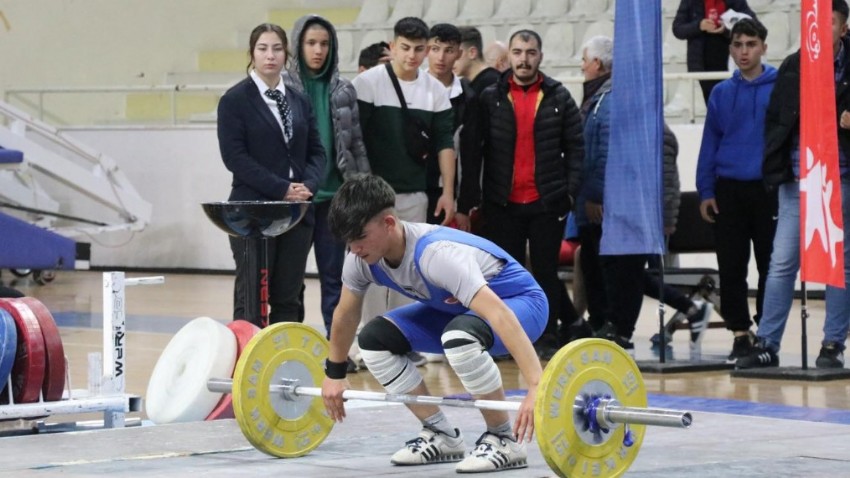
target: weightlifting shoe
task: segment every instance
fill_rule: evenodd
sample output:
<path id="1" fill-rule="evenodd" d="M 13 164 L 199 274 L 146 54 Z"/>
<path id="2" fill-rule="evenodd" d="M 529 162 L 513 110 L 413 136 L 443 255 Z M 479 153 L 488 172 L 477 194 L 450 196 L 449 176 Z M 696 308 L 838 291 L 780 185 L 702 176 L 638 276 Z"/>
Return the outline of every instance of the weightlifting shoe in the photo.
<path id="1" fill-rule="evenodd" d="M 456 472 L 461 473 L 475 473 L 499 471 L 509 469 L 527 467 L 527 451 L 525 443 L 516 441 L 509 437 L 495 435 L 486 431 L 476 442 L 476 448 L 456 466 Z"/>
<path id="2" fill-rule="evenodd" d="M 405 466 L 452 462 L 456 462 L 463 459 L 465 452 L 464 441 L 459 429 L 455 429 L 457 436 L 453 438 L 441 432 L 424 427 L 417 438 L 407 441 L 404 447 L 391 456 L 391 464 Z"/>

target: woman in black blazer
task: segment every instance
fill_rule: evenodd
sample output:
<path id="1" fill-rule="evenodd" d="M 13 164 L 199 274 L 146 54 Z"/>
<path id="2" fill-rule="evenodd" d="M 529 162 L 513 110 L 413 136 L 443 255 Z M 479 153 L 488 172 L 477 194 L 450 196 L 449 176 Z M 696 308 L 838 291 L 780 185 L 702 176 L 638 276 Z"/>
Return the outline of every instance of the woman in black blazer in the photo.
<path id="1" fill-rule="evenodd" d="M 221 155 L 225 165 L 233 174 L 232 189 L 228 200 L 271 201 L 309 201 L 317 189 L 324 165 L 325 155 L 310 102 L 303 94 L 285 86 L 280 75 L 288 59 L 286 34 L 280 26 L 266 23 L 255 28 L 250 35 L 248 77 L 229 89 L 220 100 L 218 107 L 218 138 Z M 270 323 L 299 320 L 299 293 L 302 286 L 313 229 L 313 207 L 299 224 L 286 233 L 268 241 Z M 230 242 L 236 264 L 236 277 L 234 291 L 234 319 L 259 320 L 245 315 L 245 288 L 248 275 L 258 272 L 246 270 L 245 239 L 231 237 Z"/>

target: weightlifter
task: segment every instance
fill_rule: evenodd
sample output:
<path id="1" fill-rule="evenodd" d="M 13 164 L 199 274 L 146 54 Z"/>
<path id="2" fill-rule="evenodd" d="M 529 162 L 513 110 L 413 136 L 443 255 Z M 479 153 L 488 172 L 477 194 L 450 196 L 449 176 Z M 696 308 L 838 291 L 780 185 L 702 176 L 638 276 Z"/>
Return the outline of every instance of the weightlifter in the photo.
<path id="1" fill-rule="evenodd" d="M 530 441 L 534 430 L 533 413 L 536 391 L 543 370 L 531 343 L 542 334 L 548 318 L 548 303 L 543 291 L 524 267 L 499 247 L 482 238 L 450 228 L 399 220 L 394 210 L 395 193 L 381 177 L 371 176 L 346 181 L 331 202 L 328 220 L 332 232 L 350 247 L 343 269 L 341 298 L 333 314 L 330 348 L 322 390 L 324 403 L 332 419 L 341 422 L 345 417 L 342 393 L 350 387 L 346 379 L 347 353 L 355 337 L 365 290 L 373 283 L 389 287 L 417 301 L 389 311 L 368 323 L 359 334 L 359 346 L 367 368 L 389 393 L 427 395 L 429 391 L 416 367 L 405 356 L 409 351 L 443 353 L 468 393 L 477 399 L 505 400 L 501 376 L 492 356 L 511 354 L 529 386 L 513 426 L 506 411 L 481 410 L 487 429 L 476 442 L 476 447 L 466 458 L 463 436 L 436 405 L 406 404 L 424 426 L 417 437 L 409 441 L 390 459 L 394 465 L 415 465 L 459 461 L 457 472 L 487 472 L 527 466 L 526 441 Z"/>

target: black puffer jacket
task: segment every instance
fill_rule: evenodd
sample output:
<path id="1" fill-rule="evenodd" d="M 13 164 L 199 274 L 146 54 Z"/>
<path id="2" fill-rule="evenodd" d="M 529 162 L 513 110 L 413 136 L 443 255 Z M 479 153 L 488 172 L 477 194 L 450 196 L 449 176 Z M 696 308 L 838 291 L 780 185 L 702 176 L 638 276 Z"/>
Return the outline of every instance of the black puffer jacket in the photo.
<path id="1" fill-rule="evenodd" d="M 678 141 L 674 133 L 665 122 L 664 124 L 663 141 L 663 164 L 662 168 L 663 174 L 663 223 L 665 227 L 676 227 L 681 200 L 680 183 L 677 164 L 677 160 L 679 149 Z"/>
<path id="2" fill-rule="evenodd" d="M 561 83 L 540 73 L 543 78 L 541 88 L 542 98 L 539 103 L 534 121 L 535 155 L 535 181 L 543 206 L 548 210 L 564 215 L 570 210 L 579 186 L 584 151 L 582 121 L 577 105 L 568 91 Z M 485 89 L 476 103 L 477 112 L 475 151 L 474 157 L 482 161 L 470 161 L 469 170 L 463 172 L 458 205 L 458 212 L 466 212 L 485 201 L 506 205 L 511 191 L 514 172 L 514 155 L 517 129 L 513 104 L 508 97 L 509 87 L 508 79 L 512 73 L 508 69 L 497 83 Z"/>
<path id="3" fill-rule="evenodd" d="M 794 179 L 791 158 L 794 136 L 799 134 L 800 106 L 800 52 L 798 51 L 786 57 L 778 70 L 778 75 L 765 116 L 765 137 L 764 160 L 762 167 L 764 182 L 770 188 Z M 846 64 L 844 76 L 836 87 L 836 121 L 838 125 L 841 112 L 850 110 L 850 39 L 843 37 L 845 60 Z M 846 157 L 850 159 L 850 131 L 839 127 L 838 132 L 839 147 Z"/>

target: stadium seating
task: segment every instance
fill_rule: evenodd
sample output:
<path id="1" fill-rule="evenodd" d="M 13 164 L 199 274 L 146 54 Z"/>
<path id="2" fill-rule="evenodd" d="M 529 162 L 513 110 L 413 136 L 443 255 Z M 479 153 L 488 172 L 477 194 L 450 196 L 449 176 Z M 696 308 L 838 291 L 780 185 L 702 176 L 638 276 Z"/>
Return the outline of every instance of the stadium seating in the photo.
<path id="1" fill-rule="evenodd" d="M 429 24 L 444 22 L 452 23 L 457 16 L 459 7 L 459 0 L 432 0 L 428 9 L 423 18 Z"/>
<path id="2" fill-rule="evenodd" d="M 530 16 L 531 20 L 548 21 L 556 21 L 561 18 L 566 16 L 569 9 L 569 0 L 538 0 L 538 1 Z"/>
<path id="3" fill-rule="evenodd" d="M 386 23 L 389 15 L 390 9 L 388 0 L 364 0 L 358 16 L 354 23 L 356 25 L 370 25 Z"/>
<path id="4" fill-rule="evenodd" d="M 409 17 L 422 17 L 424 12 L 424 0 L 397 0 L 397 1 L 387 22 L 391 26 L 396 22 L 402 18 Z"/>
<path id="5" fill-rule="evenodd" d="M 564 22 L 562 23 L 556 23 L 548 26 L 542 38 L 544 47 L 544 66 L 568 66 L 573 60 L 575 49 L 575 37 L 574 26 L 572 23 Z M 582 52 L 578 52 L 579 58 Z"/>
<path id="6" fill-rule="evenodd" d="M 474 1 L 468 1 L 464 2 L 463 7 L 457 19 L 463 20 L 465 24 L 470 24 L 474 25 L 477 21 L 489 20 L 493 15 L 495 8 L 495 0 L 478 0 Z"/>

